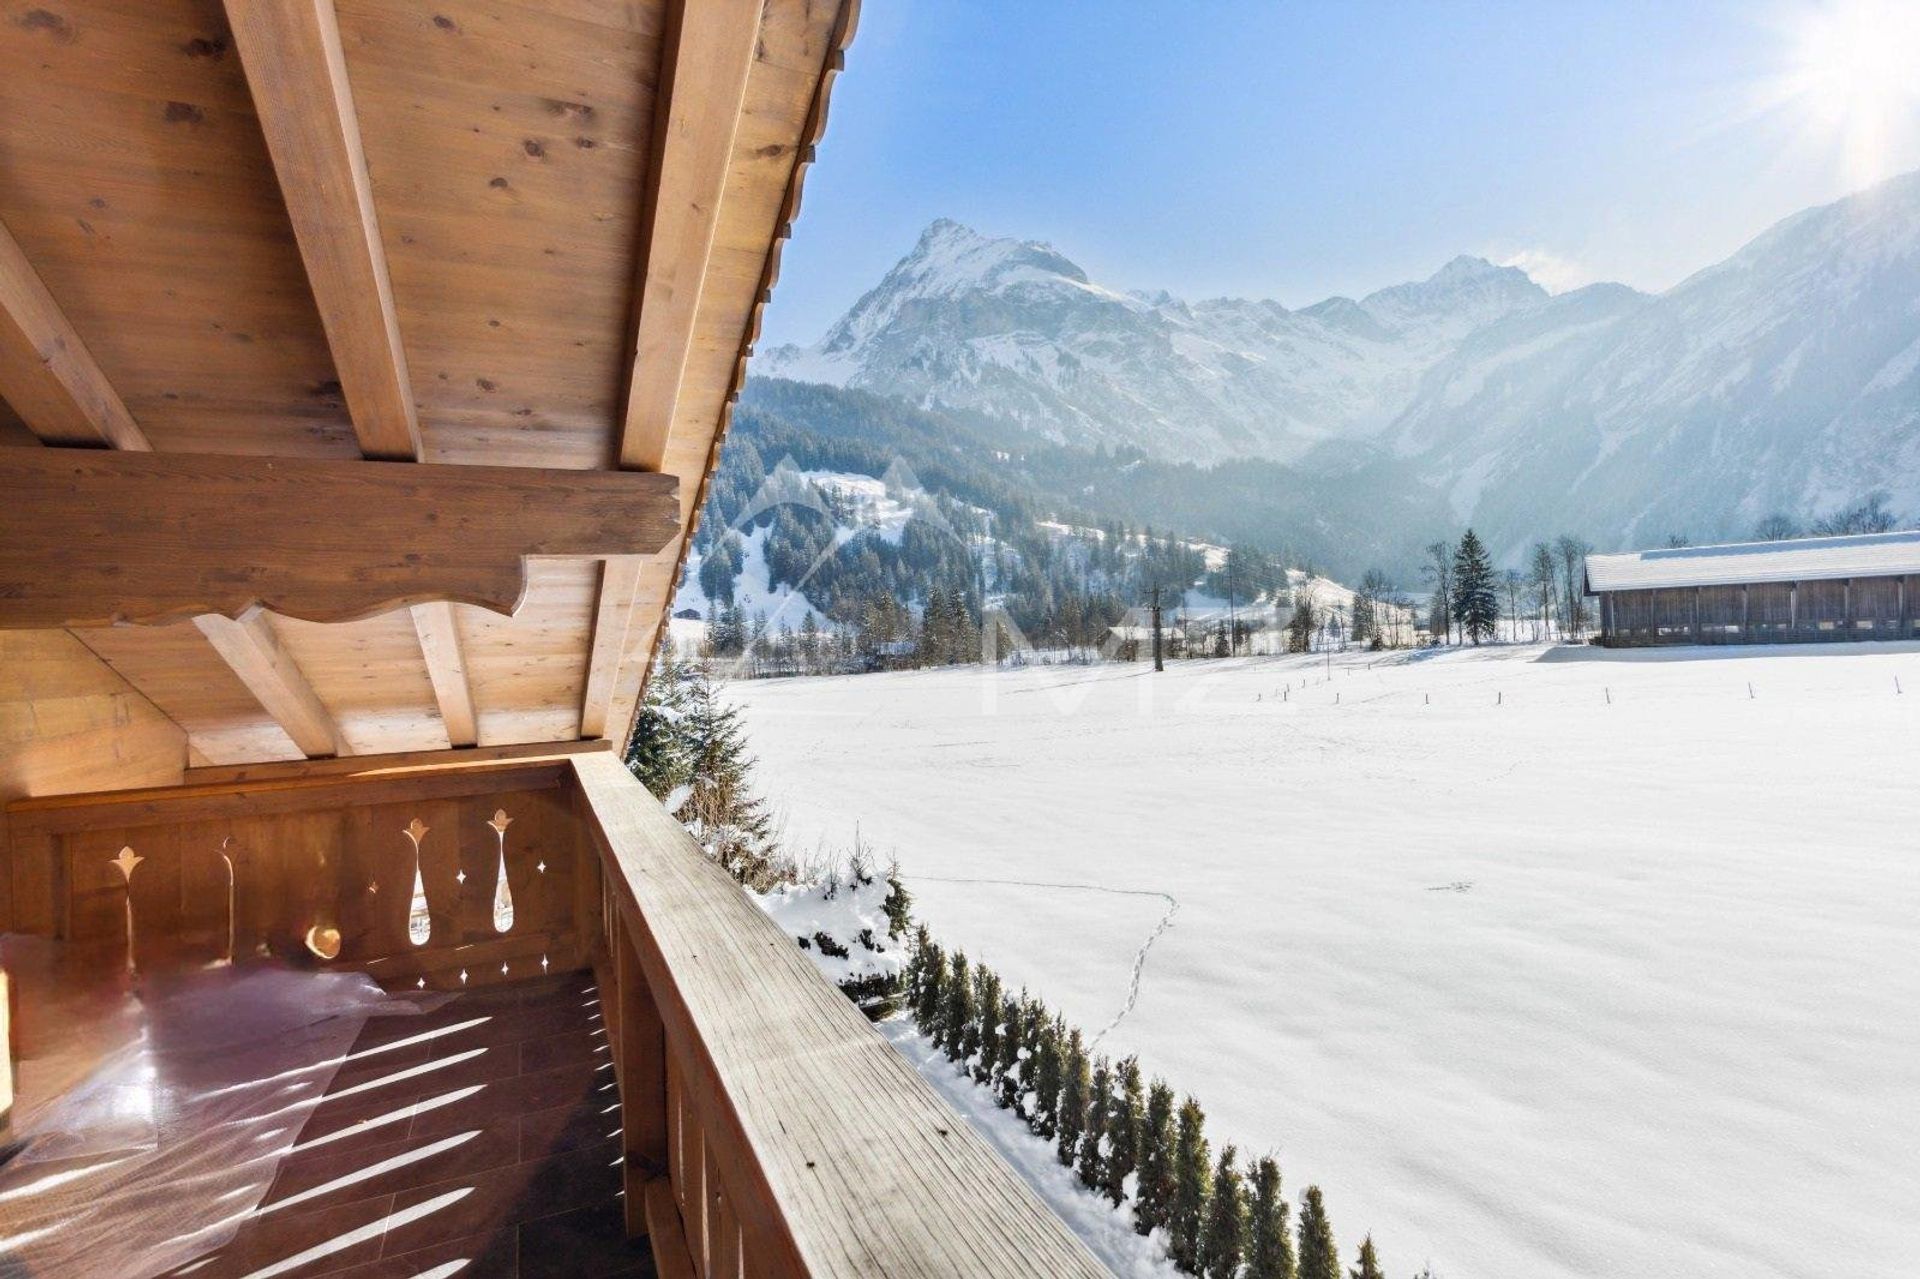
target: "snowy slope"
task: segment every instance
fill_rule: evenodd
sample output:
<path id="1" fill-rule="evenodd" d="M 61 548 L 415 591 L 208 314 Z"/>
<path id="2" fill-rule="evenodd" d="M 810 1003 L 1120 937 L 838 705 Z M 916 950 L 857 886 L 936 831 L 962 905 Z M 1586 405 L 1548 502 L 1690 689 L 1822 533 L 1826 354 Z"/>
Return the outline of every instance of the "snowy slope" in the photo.
<path id="1" fill-rule="evenodd" d="M 1911 1274 L 1920 1251 L 1920 966 L 1913 962 L 1920 895 L 1912 780 L 1920 774 L 1920 645 L 1848 649 L 1637 653 L 1520 648 L 1379 659 L 1325 657 L 1174 664 L 1156 678 L 1131 665 L 737 683 L 765 788 L 797 843 L 866 841 L 900 856 L 920 913 L 938 932 L 1093 1030 L 1117 1022 L 1102 1041 L 1203 1099 L 1214 1139 L 1279 1153 L 1290 1192 L 1321 1183 L 1347 1260 L 1362 1232 L 1373 1231 L 1391 1275 L 1409 1275 L 1428 1259 L 1448 1279 L 1597 1279 L 1678 1274 L 1788 1279 Z"/>
<path id="2" fill-rule="evenodd" d="M 1839 505 L 1875 488 L 1890 489 L 1896 511 L 1920 510 L 1920 173 L 1785 220 L 1728 259 L 1651 300 L 1610 285 L 1560 297 L 1536 313 L 1511 318 L 1478 335 L 1432 374 L 1389 436 L 1392 446 L 1448 491 L 1460 516 L 1472 519 L 1498 551 L 1540 534 L 1540 506 L 1550 501 L 1568 525 L 1601 532 L 1618 545 L 1657 544 L 1674 531 L 1703 541 L 1742 536 L 1770 511 L 1805 512 Z"/>

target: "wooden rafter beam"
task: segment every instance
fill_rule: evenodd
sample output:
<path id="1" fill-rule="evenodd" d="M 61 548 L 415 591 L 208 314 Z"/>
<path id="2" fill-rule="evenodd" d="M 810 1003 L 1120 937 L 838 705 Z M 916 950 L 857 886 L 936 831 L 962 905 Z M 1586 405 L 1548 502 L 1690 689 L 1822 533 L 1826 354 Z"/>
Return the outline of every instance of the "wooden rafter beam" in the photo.
<path id="1" fill-rule="evenodd" d="M 389 277 L 332 0 L 225 0 L 225 7 L 362 452 L 371 459 L 412 460 L 422 456 L 420 435 Z"/>
<path id="2" fill-rule="evenodd" d="M 728 169 L 759 34 L 760 0 L 670 0 L 655 105 L 649 181 L 644 203 L 633 351 L 618 439 L 618 466 L 630 470 L 658 471 L 664 466 L 711 257 Z M 596 737 L 624 729 L 611 713 L 620 661 L 625 654 L 640 580 L 639 565 L 608 562 L 603 568 L 581 716 L 581 736 Z"/>
<path id="3" fill-rule="evenodd" d="M 621 661 L 626 654 L 643 564 L 637 556 L 603 561 L 589 661 L 588 677 L 583 698 L 580 735 L 587 738 L 599 738 L 608 732 L 610 712 Z"/>
<path id="4" fill-rule="evenodd" d="M 318 622 L 353 620 L 406 605 L 453 600 L 511 615 L 525 592 L 529 557 L 592 558 L 654 554 L 671 542 L 679 528 L 678 480 L 668 474 L 78 450 L 9 448 L 0 452 L 0 628 L 39 628 L 163 622 L 211 613 L 236 619 L 256 608 Z"/>
<path id="5" fill-rule="evenodd" d="M 653 119 L 652 166 L 643 215 L 634 351 L 620 436 L 619 464 L 628 469 L 659 470 L 664 462 L 707 274 L 736 132 L 759 33 L 761 0 L 671 0 Z"/>
<path id="6" fill-rule="evenodd" d="M 196 626 L 274 720 L 282 727 L 300 750 L 309 757 L 336 756 L 348 753 L 343 734 L 290 654 L 285 651 L 265 614 L 255 612 L 238 621 L 222 616 L 195 617 Z"/>
<path id="7" fill-rule="evenodd" d="M 452 603 L 440 601 L 413 605 L 410 612 L 450 744 L 454 748 L 475 746 L 478 740 L 477 719 Z"/>
<path id="8" fill-rule="evenodd" d="M 48 445 L 106 446 L 147 452 L 151 445 L 11 234 L 0 225 L 0 392 L 32 432 Z"/>

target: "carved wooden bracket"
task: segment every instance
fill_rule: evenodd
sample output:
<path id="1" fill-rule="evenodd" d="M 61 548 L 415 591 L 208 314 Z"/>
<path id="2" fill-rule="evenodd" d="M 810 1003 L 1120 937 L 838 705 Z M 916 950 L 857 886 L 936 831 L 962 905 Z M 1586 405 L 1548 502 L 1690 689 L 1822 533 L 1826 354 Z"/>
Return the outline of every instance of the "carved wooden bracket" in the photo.
<path id="1" fill-rule="evenodd" d="M 427 601 L 451 600 L 511 615 L 524 595 L 528 557 L 604 557 L 656 554 L 680 531 L 678 480 L 658 473 L 172 454 L 56 448 L 0 448 L 0 628 L 49 628 L 168 622 L 213 612 L 237 619 L 256 607 L 310 621 L 345 621 Z"/>

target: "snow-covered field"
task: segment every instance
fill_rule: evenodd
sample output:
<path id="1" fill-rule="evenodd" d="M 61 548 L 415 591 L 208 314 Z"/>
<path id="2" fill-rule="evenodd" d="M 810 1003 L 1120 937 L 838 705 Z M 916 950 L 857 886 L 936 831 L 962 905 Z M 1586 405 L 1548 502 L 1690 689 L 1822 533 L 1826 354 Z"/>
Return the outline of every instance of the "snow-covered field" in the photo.
<path id="1" fill-rule="evenodd" d="M 1920 645 L 1853 648 L 1628 653 L 1531 647 L 1374 659 L 1364 655 L 1145 665 L 925 672 L 736 684 L 768 792 L 796 849 L 865 840 L 897 855 L 936 935 L 1034 989 L 1091 1033 L 1203 1100 L 1214 1139 L 1279 1153 L 1290 1192 L 1321 1183 L 1345 1255 L 1370 1230 L 1395 1276 L 1429 1261 L 1447 1279 L 1920 1274 Z"/>

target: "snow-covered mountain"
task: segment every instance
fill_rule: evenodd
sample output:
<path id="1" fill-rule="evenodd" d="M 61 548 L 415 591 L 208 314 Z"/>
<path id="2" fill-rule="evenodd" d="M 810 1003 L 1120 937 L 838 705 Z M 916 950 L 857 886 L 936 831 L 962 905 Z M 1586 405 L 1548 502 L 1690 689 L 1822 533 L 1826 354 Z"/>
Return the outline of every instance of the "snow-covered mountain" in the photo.
<path id="1" fill-rule="evenodd" d="M 1900 512 L 1920 515 L 1920 173 L 1784 220 L 1727 259 L 1651 299 L 1613 286 L 1592 286 L 1478 332 L 1432 372 L 1386 437 L 1392 448 L 1447 493 L 1457 514 L 1481 525 L 1497 545 L 1528 537 L 1544 505 L 1563 513 L 1565 522 L 1623 543 L 1654 543 L 1673 531 L 1701 538 L 1742 535 L 1771 510 L 1804 513 L 1885 488 Z"/>
<path id="2" fill-rule="evenodd" d="M 1382 290 L 1359 300 L 1333 298 L 1296 312 L 1269 301 L 1218 299 L 1188 303 L 1167 294 L 1130 294 L 1103 287 L 1055 249 L 1039 242 L 988 238 L 949 220 L 930 225 L 910 252 L 813 346 L 771 348 L 756 362 L 756 373 L 865 389 L 928 407 L 974 410 L 1012 421 L 1059 443 L 1133 444 L 1157 456 L 1205 461 L 1243 455 L 1291 460 L 1324 440 L 1373 436 L 1386 427 L 1412 396 L 1423 375 L 1475 331 L 1506 315 L 1540 305 L 1548 295 L 1518 270 L 1460 256 L 1427 280 Z"/>
<path id="3" fill-rule="evenodd" d="M 1603 544 L 1739 535 L 1772 509 L 1802 514 L 1881 487 L 1901 512 L 1920 512 L 1920 173 L 1786 219 L 1731 257 L 1655 297 L 1606 283 L 1552 298 L 1519 270 L 1461 256 L 1426 280 L 1291 311 L 1271 301 L 1195 301 L 1106 289 L 1050 245 L 986 237 L 943 219 L 815 345 L 765 351 L 755 372 L 856 388 L 930 407 L 984 413 L 1060 443 L 1134 445 L 1162 459 L 1208 461 L 1244 456 L 1290 461 L 1392 455 L 1507 554 L 1539 534 L 1572 527 Z"/>

